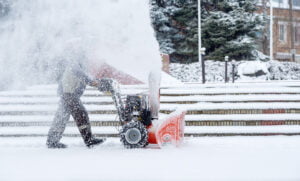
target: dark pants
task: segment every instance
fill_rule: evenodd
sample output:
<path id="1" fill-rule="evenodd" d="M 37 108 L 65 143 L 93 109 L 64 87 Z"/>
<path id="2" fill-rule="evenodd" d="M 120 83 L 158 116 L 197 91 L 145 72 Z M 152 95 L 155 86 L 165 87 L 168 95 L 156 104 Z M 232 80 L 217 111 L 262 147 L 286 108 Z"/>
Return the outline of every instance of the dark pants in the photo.
<path id="1" fill-rule="evenodd" d="M 82 136 L 85 143 L 86 143 L 92 138 L 91 127 L 89 121 L 88 113 L 80 100 L 80 98 L 71 94 L 63 94 L 60 99 L 58 108 L 56 113 L 52 124 L 50 129 L 48 133 L 47 144 L 50 144 L 59 142 L 62 137 L 64 131 L 66 127 L 66 125 L 70 117 L 71 114 Z"/>

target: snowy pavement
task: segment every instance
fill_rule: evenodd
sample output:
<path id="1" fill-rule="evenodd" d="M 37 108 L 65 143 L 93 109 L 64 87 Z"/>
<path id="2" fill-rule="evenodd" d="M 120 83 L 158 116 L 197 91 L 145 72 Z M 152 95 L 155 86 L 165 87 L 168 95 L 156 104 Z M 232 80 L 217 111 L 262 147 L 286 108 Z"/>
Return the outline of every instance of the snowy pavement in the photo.
<path id="1" fill-rule="evenodd" d="M 290 180 L 300 180 L 299 168 L 300 164 L 300 136 L 287 137 L 285 136 L 274 136 L 272 137 L 217 137 L 187 138 L 182 146 L 178 148 L 170 147 L 159 149 L 155 147 L 147 149 L 139 149 L 129 150 L 124 148 L 117 138 L 109 138 L 104 144 L 92 149 L 85 148 L 80 138 L 63 138 L 62 141 L 68 144 L 69 148 L 64 150 L 50 150 L 45 147 L 45 138 L 0 138 L 0 181 L 52 181 L 56 180 L 69 181 L 136 181 L 140 180 L 151 181 L 169 181 L 167 180 L 178 181 L 221 180 L 281 180 L 285 181 Z"/>
<path id="2" fill-rule="evenodd" d="M 206 135 L 214 136 L 217 135 L 227 135 L 234 134 L 238 135 L 241 134 L 254 135 L 259 134 L 263 135 L 278 134 L 287 134 L 300 135 L 300 125 L 276 125 L 274 126 L 185 126 L 184 133 L 187 135 L 201 136 Z M 9 137 L 32 136 L 47 136 L 49 129 L 49 125 L 47 126 L 31 126 L 19 127 L 21 126 L 16 127 L 10 126 L 12 127 L 0 127 L 0 137 Z M 108 135 L 109 137 L 118 135 L 121 128 L 120 126 L 93 126 L 92 128 L 93 134 L 100 135 Z M 80 136 L 77 126 L 68 126 L 64 132 L 65 135 L 73 136 Z"/>

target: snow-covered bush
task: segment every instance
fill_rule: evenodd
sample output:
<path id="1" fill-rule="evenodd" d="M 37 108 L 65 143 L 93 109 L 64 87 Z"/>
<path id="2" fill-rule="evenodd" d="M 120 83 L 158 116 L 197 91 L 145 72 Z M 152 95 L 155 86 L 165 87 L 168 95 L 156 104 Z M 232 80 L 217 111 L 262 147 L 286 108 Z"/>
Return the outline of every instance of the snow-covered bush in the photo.
<path id="1" fill-rule="evenodd" d="M 274 61 L 270 61 L 268 62 L 269 78 L 271 80 L 300 80 L 300 65 L 299 63 L 289 62 L 282 62 Z"/>
<path id="2" fill-rule="evenodd" d="M 240 61 L 235 63 L 235 71 L 234 76 L 236 81 L 263 80 L 300 80 L 300 63 L 289 62 L 269 61 L 265 62 L 259 61 Z M 170 64 L 170 74 L 176 78 L 184 82 L 198 82 L 202 81 L 202 72 L 200 63 L 184 64 L 172 63 L 174 64 Z M 225 74 L 225 62 L 207 60 L 209 61 L 205 61 L 205 73 L 207 82 L 224 82 Z M 230 81 L 232 81 L 232 63 L 228 61 L 228 76 Z"/>
<path id="3" fill-rule="evenodd" d="M 170 74 L 178 79 L 179 79 L 184 82 L 195 82 L 202 81 L 202 74 L 201 63 L 196 62 L 198 63 L 186 64 L 180 64 L 176 63 L 170 64 Z M 209 61 L 205 61 L 206 67 L 205 74 L 206 72 L 206 81 L 209 82 L 219 82 L 224 81 L 225 71 L 225 62 L 217 61 L 213 61 L 207 60 Z M 232 65 L 229 61 L 228 65 Z M 229 71 L 230 73 L 230 69 L 228 69 Z"/>

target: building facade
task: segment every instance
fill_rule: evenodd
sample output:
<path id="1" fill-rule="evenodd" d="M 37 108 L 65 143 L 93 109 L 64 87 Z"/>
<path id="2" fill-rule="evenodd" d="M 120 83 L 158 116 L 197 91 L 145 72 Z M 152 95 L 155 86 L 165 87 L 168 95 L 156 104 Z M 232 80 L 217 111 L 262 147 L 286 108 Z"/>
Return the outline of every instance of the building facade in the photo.
<path id="1" fill-rule="evenodd" d="M 273 58 L 277 60 L 284 61 L 289 61 L 300 62 L 300 0 L 272 0 L 273 12 Z M 270 41 L 269 27 L 267 27 L 264 34 L 268 34 L 269 37 L 262 38 L 262 51 L 266 54 L 270 54 Z M 270 7 L 269 0 L 260 0 L 258 13 L 265 13 L 266 15 L 270 15 Z"/>

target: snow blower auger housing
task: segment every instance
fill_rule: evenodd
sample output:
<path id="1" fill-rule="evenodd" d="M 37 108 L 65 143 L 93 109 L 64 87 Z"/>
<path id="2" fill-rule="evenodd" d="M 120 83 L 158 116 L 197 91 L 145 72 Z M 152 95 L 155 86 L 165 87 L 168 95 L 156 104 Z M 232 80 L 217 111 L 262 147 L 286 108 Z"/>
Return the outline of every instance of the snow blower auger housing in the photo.
<path id="1" fill-rule="evenodd" d="M 185 111 L 176 111 L 168 116 L 168 117 L 162 120 L 153 119 L 151 115 L 151 107 L 149 99 L 149 95 L 145 94 L 141 94 L 127 95 L 122 99 L 118 83 L 112 79 L 100 79 L 100 86 L 98 87 L 99 91 L 103 92 L 107 92 L 111 94 L 113 100 L 116 107 L 119 118 L 120 124 L 122 127 L 119 132 L 120 138 L 121 141 L 126 148 L 142 148 L 146 146 L 150 143 L 153 144 L 157 144 L 160 146 L 170 143 L 178 145 L 181 143 L 184 136 L 184 119 Z"/>

